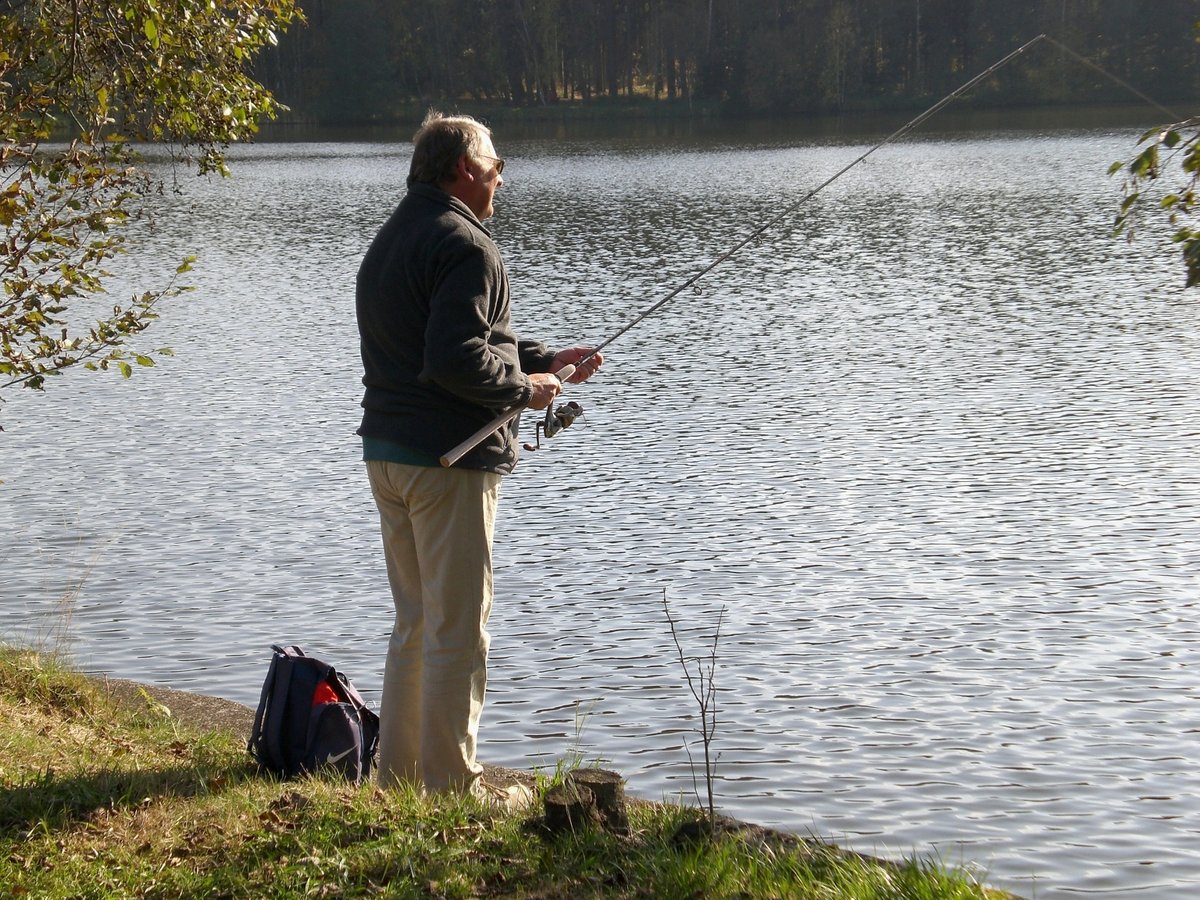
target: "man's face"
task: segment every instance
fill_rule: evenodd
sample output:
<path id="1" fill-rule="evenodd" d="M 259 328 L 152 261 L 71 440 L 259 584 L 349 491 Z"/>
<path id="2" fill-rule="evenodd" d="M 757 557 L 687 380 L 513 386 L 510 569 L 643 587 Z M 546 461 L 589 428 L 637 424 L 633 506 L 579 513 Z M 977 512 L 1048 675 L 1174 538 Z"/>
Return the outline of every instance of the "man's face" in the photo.
<path id="1" fill-rule="evenodd" d="M 499 170 L 500 163 L 490 138 L 484 136 L 477 159 L 467 159 L 467 165 L 475 180 L 469 185 L 464 186 L 466 195 L 464 201 L 481 222 L 494 214 L 493 200 L 495 192 L 504 183 Z"/>

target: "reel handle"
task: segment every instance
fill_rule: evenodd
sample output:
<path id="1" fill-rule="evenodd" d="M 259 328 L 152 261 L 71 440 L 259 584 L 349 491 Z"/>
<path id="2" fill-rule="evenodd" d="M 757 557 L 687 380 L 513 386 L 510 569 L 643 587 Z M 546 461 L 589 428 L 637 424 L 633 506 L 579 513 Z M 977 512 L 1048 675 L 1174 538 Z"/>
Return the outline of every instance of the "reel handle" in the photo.
<path id="1" fill-rule="evenodd" d="M 439 458 L 442 467 L 451 467 L 467 453 L 500 428 L 504 426 L 522 412 L 527 407 L 521 406 L 503 413 L 482 427 L 469 437 Z M 572 376 L 577 368 L 569 363 L 553 374 L 562 382 Z"/>

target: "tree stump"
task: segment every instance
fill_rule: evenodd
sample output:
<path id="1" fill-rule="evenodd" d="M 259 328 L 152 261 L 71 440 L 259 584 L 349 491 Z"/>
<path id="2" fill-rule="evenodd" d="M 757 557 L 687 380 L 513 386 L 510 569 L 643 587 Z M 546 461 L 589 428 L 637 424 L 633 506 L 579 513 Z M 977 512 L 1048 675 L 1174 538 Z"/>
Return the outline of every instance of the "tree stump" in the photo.
<path id="1" fill-rule="evenodd" d="M 544 797 L 545 826 L 552 834 L 571 833 L 589 827 L 598 820 L 594 794 L 586 787 L 576 785 L 569 779 L 547 791 Z"/>
<path id="2" fill-rule="evenodd" d="M 605 828 L 617 834 L 625 835 L 629 834 L 629 824 L 624 795 L 624 781 L 620 774 L 614 771 L 597 768 L 582 768 L 571 772 L 567 778 L 580 788 L 588 790 L 594 797 L 596 809 Z"/>

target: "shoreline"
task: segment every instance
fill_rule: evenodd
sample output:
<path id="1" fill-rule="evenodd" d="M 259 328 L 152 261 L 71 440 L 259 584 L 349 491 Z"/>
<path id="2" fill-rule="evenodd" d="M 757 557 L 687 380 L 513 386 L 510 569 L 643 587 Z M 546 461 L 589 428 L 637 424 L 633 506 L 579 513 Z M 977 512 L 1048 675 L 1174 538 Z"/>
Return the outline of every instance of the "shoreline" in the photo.
<path id="1" fill-rule="evenodd" d="M 116 705 L 135 711 L 146 706 L 146 696 L 168 708 L 173 719 L 189 727 L 207 731 L 225 731 L 247 741 L 255 719 L 255 710 L 235 701 L 192 692 L 99 675 L 90 677 Z M 837 852 L 883 866 L 899 866 L 900 863 L 834 845 L 816 837 L 805 838 L 791 832 L 765 827 L 718 815 L 716 827 L 723 831 L 735 832 L 755 842 L 788 846 L 819 843 L 836 848 Z M 536 777 L 530 772 L 482 763 L 485 776 L 491 783 L 503 785 L 518 783 L 532 789 L 536 787 Z M 991 895 L 999 900 L 1024 900 L 1021 896 L 990 886 Z M 626 794 L 627 802 L 639 805 L 662 805 L 653 801 Z"/>

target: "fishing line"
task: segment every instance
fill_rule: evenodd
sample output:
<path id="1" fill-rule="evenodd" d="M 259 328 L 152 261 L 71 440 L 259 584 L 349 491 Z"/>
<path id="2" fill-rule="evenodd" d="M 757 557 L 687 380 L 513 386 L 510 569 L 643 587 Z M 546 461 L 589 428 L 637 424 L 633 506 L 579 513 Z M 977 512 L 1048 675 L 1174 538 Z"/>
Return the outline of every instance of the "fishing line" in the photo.
<path id="1" fill-rule="evenodd" d="M 1045 40 L 1070 56 L 1080 63 L 1106 77 L 1147 103 L 1163 112 L 1173 121 L 1177 121 L 1181 118 L 1175 113 L 1129 84 L 1076 52 L 1060 42 L 1046 35 L 1041 35 Z"/>
<path id="2" fill-rule="evenodd" d="M 897 140 L 916 128 L 963 94 L 999 70 L 1040 41 L 1048 39 L 1045 34 L 1041 34 L 1015 50 L 955 90 L 852 161 L 731 247 L 706 266 L 656 302 L 638 314 L 616 332 L 591 349 L 589 354 L 581 359 L 577 366 L 582 364 L 687 289 L 696 286 L 699 280 L 790 216 L 800 207 L 881 148 Z"/>
<path id="3" fill-rule="evenodd" d="M 689 288 L 700 293 L 699 281 L 750 244 L 762 239 L 763 235 L 794 214 L 796 210 L 880 149 L 911 132 L 951 103 L 1043 40 L 1053 45 L 1085 65 L 1095 70 L 1174 119 L 1178 118 L 1173 112 L 1043 32 L 1011 52 L 972 78 L 860 155 L 718 256 L 713 261 L 636 315 L 615 332 L 596 345 L 573 366 L 567 366 L 556 373 L 564 383 L 578 368 L 631 329 Z M 494 432 L 515 418 L 526 407 L 518 407 L 502 414 L 439 459 L 443 466 L 450 466 Z M 552 405 L 547 411 L 546 435 L 552 434 Z"/>

